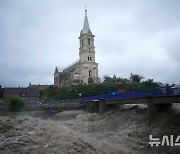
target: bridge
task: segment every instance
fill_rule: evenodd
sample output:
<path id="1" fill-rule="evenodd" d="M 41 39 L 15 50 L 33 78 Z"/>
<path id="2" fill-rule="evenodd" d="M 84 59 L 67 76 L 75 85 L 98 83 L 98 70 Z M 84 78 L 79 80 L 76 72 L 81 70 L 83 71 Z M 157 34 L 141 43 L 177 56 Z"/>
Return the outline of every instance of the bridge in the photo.
<path id="1" fill-rule="evenodd" d="M 171 90 L 170 88 L 163 91 L 158 89 L 154 90 L 149 90 L 133 91 L 127 92 L 113 93 L 95 96 L 88 97 L 84 98 L 81 99 L 80 102 L 86 109 L 87 112 L 96 112 L 103 113 L 112 108 L 113 107 L 117 107 L 124 104 L 147 104 L 147 105 L 151 115 L 155 113 L 160 109 L 171 106 L 172 103 L 180 103 L 180 94 L 174 94 L 172 88 Z"/>

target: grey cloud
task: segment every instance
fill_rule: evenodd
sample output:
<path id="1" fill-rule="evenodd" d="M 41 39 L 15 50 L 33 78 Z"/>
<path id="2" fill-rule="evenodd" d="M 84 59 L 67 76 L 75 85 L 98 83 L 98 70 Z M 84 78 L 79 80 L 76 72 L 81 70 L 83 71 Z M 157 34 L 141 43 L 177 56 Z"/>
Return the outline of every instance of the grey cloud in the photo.
<path id="1" fill-rule="evenodd" d="M 168 0 L 161 0 L 143 1 L 139 0 L 131 1 L 113 1 L 102 0 L 98 1 L 92 0 L 85 3 L 88 7 L 88 16 L 92 32 L 95 34 L 96 58 L 99 65 L 99 69 L 100 77 L 106 74 L 128 77 L 131 72 L 142 74 L 147 78 L 153 78 L 158 81 L 165 82 L 173 82 L 180 83 L 179 75 L 178 71 L 180 66 L 179 53 L 180 48 L 179 43 L 180 22 L 179 17 L 180 12 L 179 7 L 180 2 L 176 0 L 172 1 Z M 26 85 L 30 82 L 34 83 L 49 84 L 53 84 L 53 75 L 55 66 L 65 67 L 72 62 L 78 59 L 79 42 L 78 37 L 83 25 L 84 13 L 84 1 L 81 0 L 77 2 L 73 1 L 57 0 L 49 1 L 45 0 L 41 1 L 32 0 L 22 1 L 24 0 L 9 1 L 1 0 L 0 3 L 0 67 L 1 71 L 0 78 L 0 83 L 4 86 L 11 86 Z"/>

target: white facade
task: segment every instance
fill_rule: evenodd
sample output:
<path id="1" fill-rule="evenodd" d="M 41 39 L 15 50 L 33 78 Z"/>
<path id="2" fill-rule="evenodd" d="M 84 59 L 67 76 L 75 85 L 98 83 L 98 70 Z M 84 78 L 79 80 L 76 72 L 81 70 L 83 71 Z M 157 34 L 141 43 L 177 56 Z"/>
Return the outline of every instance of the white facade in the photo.
<path id="1" fill-rule="evenodd" d="M 95 37 L 92 33 L 89 26 L 87 15 L 87 11 L 85 9 L 85 16 L 83 28 L 81 31 L 79 39 L 80 44 L 79 53 L 79 60 L 74 63 L 63 70 L 62 71 L 57 68 L 59 67 L 56 67 L 54 75 L 54 85 L 58 86 L 59 87 L 72 85 L 81 84 L 86 84 L 99 83 L 100 81 L 100 79 L 98 77 L 98 65 L 95 61 L 95 54 L 94 37 Z"/>

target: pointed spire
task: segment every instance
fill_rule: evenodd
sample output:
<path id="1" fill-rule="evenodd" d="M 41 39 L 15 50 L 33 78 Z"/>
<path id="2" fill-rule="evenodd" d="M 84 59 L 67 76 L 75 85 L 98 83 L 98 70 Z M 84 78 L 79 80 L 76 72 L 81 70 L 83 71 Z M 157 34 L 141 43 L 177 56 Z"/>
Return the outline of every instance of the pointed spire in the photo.
<path id="1" fill-rule="evenodd" d="M 87 15 L 87 10 L 85 5 L 85 15 L 83 28 L 82 33 L 88 33 L 90 29 L 88 20 Z"/>

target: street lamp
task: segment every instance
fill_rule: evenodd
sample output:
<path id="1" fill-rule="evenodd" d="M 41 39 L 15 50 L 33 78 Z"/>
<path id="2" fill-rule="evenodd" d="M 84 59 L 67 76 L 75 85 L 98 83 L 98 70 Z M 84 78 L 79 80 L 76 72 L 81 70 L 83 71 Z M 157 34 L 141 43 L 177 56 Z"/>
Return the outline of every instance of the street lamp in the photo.
<path id="1" fill-rule="evenodd" d="M 82 95 L 81 93 L 80 93 L 79 92 L 80 100 Z"/>

